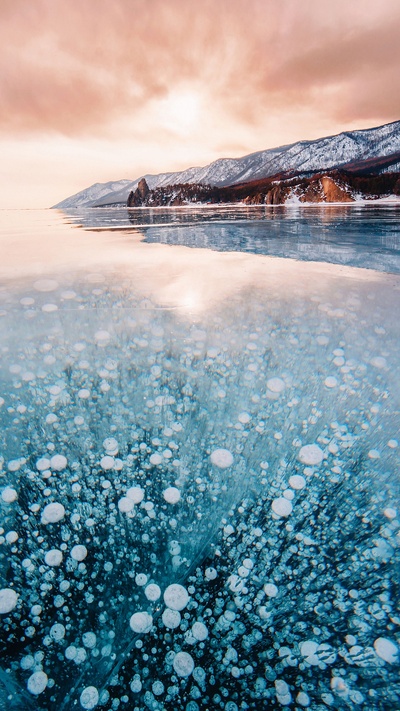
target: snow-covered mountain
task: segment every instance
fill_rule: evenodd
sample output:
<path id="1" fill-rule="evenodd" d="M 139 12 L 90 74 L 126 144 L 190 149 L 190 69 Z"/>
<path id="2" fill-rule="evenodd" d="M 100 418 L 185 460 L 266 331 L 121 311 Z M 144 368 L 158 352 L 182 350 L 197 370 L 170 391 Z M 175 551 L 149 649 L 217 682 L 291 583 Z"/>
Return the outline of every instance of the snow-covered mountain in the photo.
<path id="1" fill-rule="evenodd" d="M 204 167 L 191 167 L 184 171 L 141 176 L 133 181 L 123 180 L 94 185 L 66 199 L 54 206 L 56 208 L 90 207 L 126 203 L 129 192 L 136 189 L 140 179 L 144 177 L 150 189 L 166 186 L 186 183 L 209 184 L 217 186 L 225 186 L 269 177 L 284 173 L 310 173 L 339 167 L 355 161 L 390 155 L 400 151 L 400 120 L 378 127 L 341 133 L 337 135 L 311 141 L 303 141 L 271 149 L 264 150 L 236 159 L 219 159 Z"/>

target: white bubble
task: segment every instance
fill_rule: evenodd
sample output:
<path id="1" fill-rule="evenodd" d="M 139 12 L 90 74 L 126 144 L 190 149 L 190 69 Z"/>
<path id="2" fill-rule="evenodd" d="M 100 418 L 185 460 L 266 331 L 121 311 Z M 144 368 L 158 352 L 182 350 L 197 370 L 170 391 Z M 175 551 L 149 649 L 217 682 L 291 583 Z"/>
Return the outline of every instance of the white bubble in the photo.
<path id="1" fill-rule="evenodd" d="M 149 601 L 155 601 L 159 599 L 161 595 L 161 588 L 156 584 L 152 583 L 148 585 L 147 585 L 145 589 L 145 595 Z"/>
<path id="2" fill-rule="evenodd" d="M 59 566 L 61 563 L 63 559 L 63 555 L 61 550 L 55 549 L 51 549 L 45 554 L 45 558 L 44 559 L 46 564 L 50 566 Z"/>
<path id="3" fill-rule="evenodd" d="M 103 470 L 109 470 L 113 469 L 115 462 L 114 458 L 112 457 L 107 455 L 107 456 L 102 457 L 100 461 L 100 465 Z"/>
<path id="4" fill-rule="evenodd" d="M 302 447 L 299 452 L 299 459 L 302 463 L 311 466 L 319 465 L 322 461 L 324 456 L 323 452 L 318 445 L 314 444 L 310 444 Z"/>
<path id="5" fill-rule="evenodd" d="M 118 502 L 118 507 L 119 511 L 123 513 L 127 513 L 131 511 L 134 507 L 134 502 L 131 498 L 127 497 L 122 497 Z"/>
<path id="6" fill-rule="evenodd" d="M 66 468 L 67 466 L 67 459 L 65 456 L 57 454 L 52 457 L 50 461 L 51 470 L 52 469 L 56 471 L 60 471 Z"/>
<path id="7" fill-rule="evenodd" d="M 4 588 L 0 590 L 0 614 L 7 614 L 12 611 L 15 607 L 17 603 L 18 599 L 18 595 L 13 589 L 9 588 Z"/>
<path id="8" fill-rule="evenodd" d="M 325 379 L 324 384 L 327 388 L 332 388 L 336 387 L 338 383 L 337 379 L 333 376 L 329 376 Z"/>
<path id="9" fill-rule="evenodd" d="M 52 303 L 47 303 L 42 306 L 42 311 L 46 313 L 51 313 L 58 310 L 58 306 L 56 304 Z"/>
<path id="10" fill-rule="evenodd" d="M 111 336 L 109 332 L 105 330 L 98 330 L 94 335 L 96 342 L 100 345 L 104 344 L 111 339 Z"/>
<path id="11" fill-rule="evenodd" d="M 276 597 L 278 594 L 278 588 L 275 584 L 271 583 L 266 583 L 264 586 L 264 591 L 268 597 Z"/>
<path id="12" fill-rule="evenodd" d="M 300 652 L 302 656 L 307 657 L 314 655 L 318 648 L 318 643 L 312 640 L 307 640 L 300 645 Z"/>
<path id="13" fill-rule="evenodd" d="M 201 622 L 197 621 L 193 624 L 192 629 L 192 634 L 195 639 L 199 641 L 204 641 L 208 636 L 208 630 L 205 624 Z"/>
<path id="14" fill-rule="evenodd" d="M 48 292 L 56 290 L 59 286 L 57 281 L 50 279 L 42 279 L 34 282 L 33 286 L 36 291 L 43 292 Z"/>
<path id="15" fill-rule="evenodd" d="M 143 633 L 148 633 L 151 629 L 153 625 L 153 617 L 146 612 L 137 612 L 132 615 L 130 619 L 130 626 L 133 632 L 142 634 Z"/>
<path id="16" fill-rule="evenodd" d="M 18 540 L 19 536 L 17 532 L 15 531 L 9 531 L 5 536 L 7 543 L 11 544 L 16 542 Z"/>
<path id="17" fill-rule="evenodd" d="M 385 516 L 386 517 L 391 520 L 397 517 L 397 510 L 393 508 L 389 507 L 386 507 L 383 512 Z"/>
<path id="18" fill-rule="evenodd" d="M 39 471 L 44 471 L 50 468 L 50 460 L 47 458 L 40 458 L 36 463 L 36 467 L 38 470 Z"/>
<path id="19" fill-rule="evenodd" d="M 377 356 L 372 358 L 370 362 L 372 366 L 378 369 L 382 369 L 386 367 L 386 361 L 385 357 Z"/>
<path id="20" fill-rule="evenodd" d="M 167 607 L 173 610 L 180 611 L 186 607 L 189 601 L 189 596 L 187 591 L 182 585 L 178 584 L 170 584 L 166 589 L 164 593 L 164 601 Z"/>
<path id="21" fill-rule="evenodd" d="M 398 659 L 398 646 L 388 639 L 380 637 L 375 640 L 373 645 L 375 650 L 376 654 L 385 661 L 389 663 L 395 663 Z"/>
<path id="22" fill-rule="evenodd" d="M 230 467 L 233 463 L 233 455 L 229 450 L 220 448 L 222 449 L 217 449 L 213 451 L 210 457 L 212 464 L 222 469 Z"/>
<path id="23" fill-rule="evenodd" d="M 87 632 L 82 635 L 82 641 L 84 646 L 89 649 L 94 649 L 96 645 L 96 635 L 92 632 Z"/>
<path id="24" fill-rule="evenodd" d="M 144 573 L 140 573 L 136 575 L 135 580 L 135 582 L 138 586 L 142 586 L 141 587 L 146 585 L 148 578 Z"/>
<path id="25" fill-rule="evenodd" d="M 155 680 L 157 681 L 153 682 L 152 687 L 153 694 L 156 696 L 160 696 L 164 691 L 164 684 L 159 680 Z"/>
<path id="26" fill-rule="evenodd" d="M 97 706 L 99 702 L 99 693 L 96 687 L 92 686 L 87 686 L 82 692 L 80 696 L 80 703 L 83 708 L 87 710 L 91 710 Z"/>
<path id="27" fill-rule="evenodd" d="M 87 556 L 88 550 L 87 552 L 87 548 L 83 545 L 78 544 L 74 546 L 71 550 L 70 555 L 75 561 L 80 562 L 84 560 Z"/>
<path id="28" fill-rule="evenodd" d="M 247 424 L 249 423 L 251 419 L 251 415 L 250 414 L 246 412 L 243 412 L 239 414 L 238 418 L 239 422 L 243 424 Z"/>
<path id="29" fill-rule="evenodd" d="M 162 462 L 162 456 L 158 453 L 153 453 L 150 457 L 150 463 L 153 465 L 160 465 Z"/>
<path id="30" fill-rule="evenodd" d="M 136 674 L 133 679 L 130 685 L 130 688 L 133 693 L 137 693 L 141 691 L 142 687 L 142 683 L 138 674 Z"/>
<path id="31" fill-rule="evenodd" d="M 205 576 L 207 580 L 214 580 L 217 576 L 217 571 L 215 568 L 211 567 L 210 567 L 205 570 Z"/>
<path id="32" fill-rule="evenodd" d="M 14 489 L 10 487 L 6 487 L 3 491 L 1 495 L 2 499 L 5 503 L 11 503 L 15 501 L 18 497 L 17 491 Z"/>
<path id="33" fill-rule="evenodd" d="M 310 705 L 310 698 L 307 693 L 302 691 L 298 693 L 296 698 L 296 702 L 302 706 L 306 707 Z"/>
<path id="34" fill-rule="evenodd" d="M 53 523 L 57 522 L 64 518 L 65 514 L 65 509 L 63 505 L 59 503 L 55 502 L 47 505 L 43 510 L 41 520 L 43 524 Z"/>
<path id="35" fill-rule="evenodd" d="M 181 494 L 179 490 L 175 487 L 169 487 L 163 491 L 163 496 L 166 502 L 170 504 L 174 504 L 178 503 L 181 497 Z"/>
<path id="36" fill-rule="evenodd" d="M 59 641 L 65 637 L 65 626 L 59 623 L 55 623 L 50 629 L 50 637 L 55 641 Z"/>
<path id="37" fill-rule="evenodd" d="M 111 438 L 106 438 L 103 442 L 103 446 L 106 451 L 107 454 L 111 456 L 115 456 L 117 454 L 119 450 L 117 439 L 109 437 Z"/>
<path id="38" fill-rule="evenodd" d="M 271 392 L 276 393 L 281 393 L 285 388 L 285 383 L 281 378 L 277 377 L 274 377 L 267 380 L 267 387 Z"/>
<path id="39" fill-rule="evenodd" d="M 136 486 L 129 488 L 126 493 L 126 496 L 130 499 L 136 504 L 141 502 L 142 501 L 144 497 L 144 493 L 145 493 L 143 489 L 137 486 Z"/>
<path id="40" fill-rule="evenodd" d="M 300 490 L 304 488 L 306 485 L 306 480 L 303 476 L 299 475 L 294 475 L 289 478 L 289 484 L 292 488 L 296 490 Z"/>
<path id="41" fill-rule="evenodd" d="M 289 516 L 291 513 L 293 508 L 291 502 L 287 499 L 283 497 L 278 497 L 272 501 L 271 507 L 274 513 L 279 516 L 284 517 Z"/>
<path id="42" fill-rule="evenodd" d="M 181 615 L 177 610 L 173 610 L 168 608 L 164 610 L 162 616 L 162 620 L 165 626 L 170 629 L 174 629 L 178 627 L 181 621 Z"/>
<path id="43" fill-rule="evenodd" d="M 371 459 L 379 459 L 380 457 L 380 453 L 378 450 L 374 449 L 368 452 L 368 457 Z"/>
<path id="44" fill-rule="evenodd" d="M 38 695 L 42 693 L 45 689 L 48 682 L 48 678 L 46 674 L 42 671 L 37 671 L 30 676 L 27 682 L 27 688 L 30 693 L 34 695 Z"/>
<path id="45" fill-rule="evenodd" d="M 185 652 L 178 652 L 175 656 L 173 662 L 173 666 L 175 671 L 178 676 L 183 677 L 187 677 L 191 675 L 193 671 L 194 667 L 194 661 L 192 657 L 189 653 Z"/>

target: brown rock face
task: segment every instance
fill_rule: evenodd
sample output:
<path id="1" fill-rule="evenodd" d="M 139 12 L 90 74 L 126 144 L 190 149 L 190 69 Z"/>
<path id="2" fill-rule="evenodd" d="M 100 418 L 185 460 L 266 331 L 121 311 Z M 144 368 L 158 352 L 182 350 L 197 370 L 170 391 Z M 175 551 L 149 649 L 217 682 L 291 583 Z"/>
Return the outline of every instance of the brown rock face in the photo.
<path id="1" fill-rule="evenodd" d="M 149 192 L 150 192 L 149 187 L 144 177 L 139 182 L 138 184 L 137 191 L 142 199 L 144 199 Z"/>
<path id="2" fill-rule="evenodd" d="M 128 207 L 135 207 L 142 206 L 145 201 L 147 196 L 150 192 L 149 186 L 143 177 L 139 182 L 137 188 L 135 192 L 131 191 L 128 197 L 127 204 Z"/>
<path id="3" fill-rule="evenodd" d="M 339 186 L 335 181 L 330 178 L 326 176 L 321 178 L 321 182 L 323 190 L 325 202 L 350 202 L 354 201 L 354 199 L 347 188 Z"/>

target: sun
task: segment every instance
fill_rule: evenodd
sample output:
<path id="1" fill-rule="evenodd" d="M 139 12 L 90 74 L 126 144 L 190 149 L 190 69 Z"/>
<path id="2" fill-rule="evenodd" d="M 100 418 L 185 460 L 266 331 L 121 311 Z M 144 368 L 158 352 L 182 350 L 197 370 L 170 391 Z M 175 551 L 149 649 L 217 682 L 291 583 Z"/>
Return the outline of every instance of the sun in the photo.
<path id="1" fill-rule="evenodd" d="M 159 101 L 158 112 L 159 110 L 159 120 L 161 125 L 179 135 L 189 135 L 198 125 L 201 113 L 201 97 L 193 91 L 189 90 L 175 90 L 170 92 L 167 97 Z"/>

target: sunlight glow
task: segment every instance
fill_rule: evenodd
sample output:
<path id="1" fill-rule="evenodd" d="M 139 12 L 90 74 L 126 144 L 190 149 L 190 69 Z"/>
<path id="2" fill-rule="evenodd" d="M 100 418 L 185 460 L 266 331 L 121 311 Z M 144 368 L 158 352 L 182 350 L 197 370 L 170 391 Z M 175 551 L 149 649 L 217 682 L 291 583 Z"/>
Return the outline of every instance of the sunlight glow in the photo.
<path id="1" fill-rule="evenodd" d="M 183 91 L 173 91 L 164 99 L 158 102 L 159 117 L 161 125 L 179 135 L 187 135 L 196 128 L 201 114 L 201 100 L 200 95 L 188 89 Z"/>

